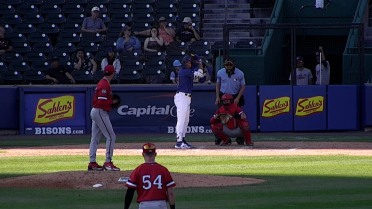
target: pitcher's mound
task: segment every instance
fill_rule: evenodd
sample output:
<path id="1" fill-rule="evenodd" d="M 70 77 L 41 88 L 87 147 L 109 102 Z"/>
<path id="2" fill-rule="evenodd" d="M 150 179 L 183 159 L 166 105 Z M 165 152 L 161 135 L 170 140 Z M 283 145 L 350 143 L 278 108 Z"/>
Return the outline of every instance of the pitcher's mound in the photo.
<path id="1" fill-rule="evenodd" d="M 23 188 L 21 187 L 34 188 L 71 189 L 97 189 L 92 186 L 96 184 L 103 184 L 99 189 L 121 189 L 125 188 L 124 183 L 118 181 L 120 177 L 129 177 L 131 171 L 109 172 L 111 171 L 73 171 L 71 172 L 63 172 L 44 174 L 9 178 L 3 179 L 0 183 L 0 187 L 14 187 Z M 263 183 L 266 180 L 259 179 L 238 177 L 190 174 L 177 173 L 172 173 L 172 176 L 176 183 L 178 188 L 189 187 L 214 187 L 231 186 L 253 184 Z"/>

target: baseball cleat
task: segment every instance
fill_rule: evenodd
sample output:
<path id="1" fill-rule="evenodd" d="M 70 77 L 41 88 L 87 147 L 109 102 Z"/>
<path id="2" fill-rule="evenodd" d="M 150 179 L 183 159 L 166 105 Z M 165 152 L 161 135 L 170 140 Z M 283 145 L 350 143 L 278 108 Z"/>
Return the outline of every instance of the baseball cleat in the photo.
<path id="1" fill-rule="evenodd" d="M 184 141 L 180 142 L 177 142 L 175 146 L 176 149 L 189 149 L 193 147 L 186 142 L 182 142 Z"/>
<path id="2" fill-rule="evenodd" d="M 222 146 L 227 146 L 231 145 L 232 142 L 231 139 L 226 140 L 228 141 L 224 141 L 219 145 Z"/>
<path id="3" fill-rule="evenodd" d="M 120 168 L 116 167 L 112 162 L 105 162 L 103 166 L 104 169 L 108 171 L 120 171 Z"/>
<path id="4" fill-rule="evenodd" d="M 96 162 L 90 162 L 88 165 L 88 171 L 102 171 L 104 170 L 103 166 L 98 165 Z"/>

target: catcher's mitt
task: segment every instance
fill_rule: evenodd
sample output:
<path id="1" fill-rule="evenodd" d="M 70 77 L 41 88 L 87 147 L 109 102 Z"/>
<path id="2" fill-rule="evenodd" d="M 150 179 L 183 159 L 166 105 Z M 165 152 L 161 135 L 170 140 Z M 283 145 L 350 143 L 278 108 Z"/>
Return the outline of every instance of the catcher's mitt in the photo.
<path id="1" fill-rule="evenodd" d="M 112 100 L 113 99 L 111 107 L 114 109 L 115 108 L 119 107 L 120 106 L 121 100 L 120 96 L 117 94 L 113 94 Z"/>

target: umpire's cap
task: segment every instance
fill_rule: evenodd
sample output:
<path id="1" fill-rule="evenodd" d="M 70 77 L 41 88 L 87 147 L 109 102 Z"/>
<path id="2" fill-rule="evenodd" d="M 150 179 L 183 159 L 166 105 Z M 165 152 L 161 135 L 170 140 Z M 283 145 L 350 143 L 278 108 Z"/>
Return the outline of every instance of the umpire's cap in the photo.
<path id="1" fill-rule="evenodd" d="M 143 153 L 154 153 L 156 151 L 156 147 L 155 144 L 151 143 L 145 143 L 142 147 Z"/>

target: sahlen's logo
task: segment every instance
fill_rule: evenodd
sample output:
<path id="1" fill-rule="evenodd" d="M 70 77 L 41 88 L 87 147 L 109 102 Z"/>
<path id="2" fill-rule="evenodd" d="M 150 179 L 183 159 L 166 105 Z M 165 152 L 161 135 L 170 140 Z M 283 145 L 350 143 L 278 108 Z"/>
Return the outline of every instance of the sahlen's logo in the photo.
<path id="1" fill-rule="evenodd" d="M 315 96 L 317 97 L 305 98 L 300 98 L 297 102 L 295 115 L 298 116 L 306 116 L 314 113 L 321 112 L 323 111 L 324 107 L 324 97 L 322 96 Z"/>
<path id="2" fill-rule="evenodd" d="M 36 111 L 34 122 L 40 124 L 46 124 L 58 121 L 64 119 L 68 118 L 72 118 L 74 115 L 75 104 L 75 100 L 74 96 L 62 96 L 58 97 L 45 99 L 39 99 L 37 106 Z"/>
<path id="3" fill-rule="evenodd" d="M 279 97 L 281 98 L 271 99 L 265 100 L 263 106 L 262 113 L 262 117 L 267 117 L 265 118 L 273 117 L 280 114 L 287 113 L 290 111 L 290 97 Z"/>

